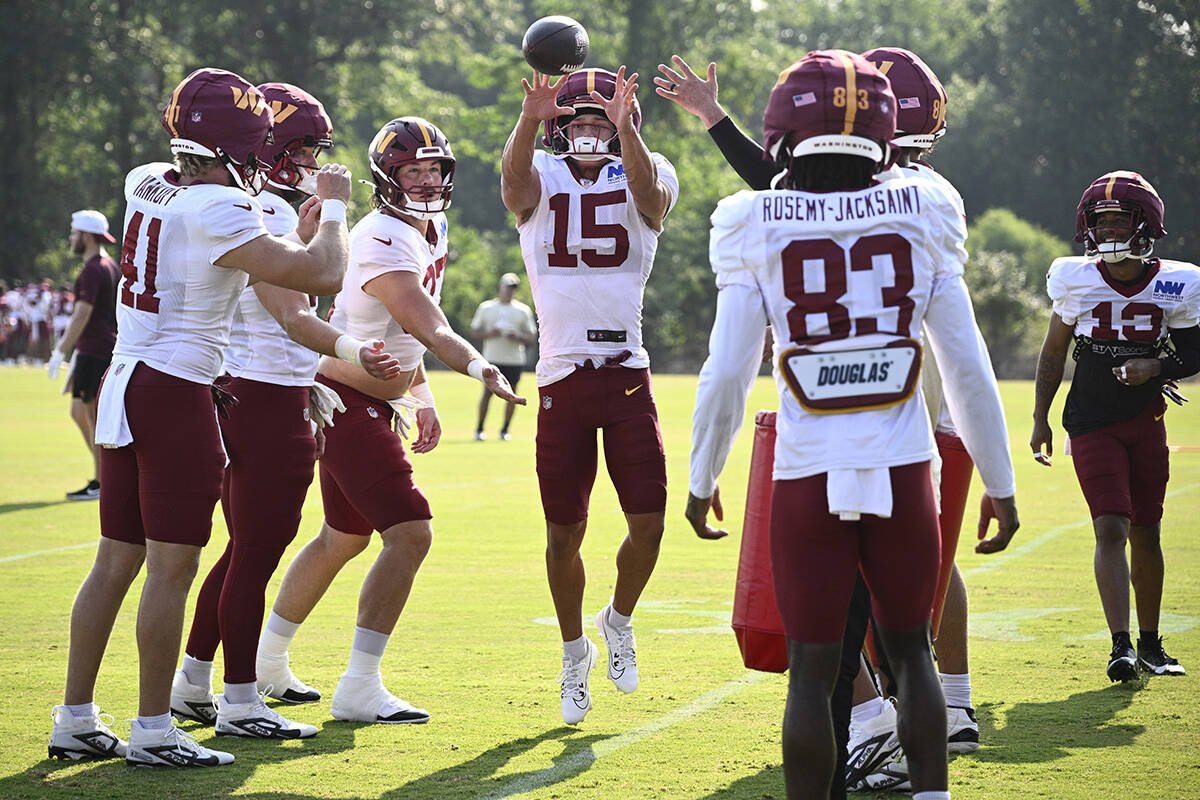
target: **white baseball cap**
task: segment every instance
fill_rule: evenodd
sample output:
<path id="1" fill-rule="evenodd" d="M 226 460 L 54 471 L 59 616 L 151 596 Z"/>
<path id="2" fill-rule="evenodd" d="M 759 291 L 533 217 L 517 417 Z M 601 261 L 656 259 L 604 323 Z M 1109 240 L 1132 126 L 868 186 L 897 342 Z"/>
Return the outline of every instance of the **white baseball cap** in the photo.
<path id="1" fill-rule="evenodd" d="M 101 212 L 89 209 L 73 212 L 71 225 L 72 229 L 101 236 L 104 240 L 110 243 L 115 243 L 115 238 L 109 233 L 107 219 Z"/>
<path id="2" fill-rule="evenodd" d="M 501 286 L 510 286 L 515 287 L 520 285 L 520 279 L 515 273 L 509 272 L 501 276 L 500 283 Z"/>

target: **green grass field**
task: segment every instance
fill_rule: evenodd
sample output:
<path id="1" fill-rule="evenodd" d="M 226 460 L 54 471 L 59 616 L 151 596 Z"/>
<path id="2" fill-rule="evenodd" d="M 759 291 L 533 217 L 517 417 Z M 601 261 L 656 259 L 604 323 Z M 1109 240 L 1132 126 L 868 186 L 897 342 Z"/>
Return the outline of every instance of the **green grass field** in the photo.
<path id="1" fill-rule="evenodd" d="M 642 687 L 632 696 L 619 695 L 598 669 L 592 683 L 595 709 L 578 729 L 561 726 L 556 683 L 560 650 L 543 565 L 543 528 L 533 464 L 534 409 L 518 410 L 512 442 L 495 440 L 500 408 L 493 406 L 487 443 L 471 441 L 478 384 L 456 375 L 433 373 L 445 434 L 435 453 L 415 457 L 417 478 L 434 505 L 436 539 L 384 660 L 385 682 L 395 692 L 432 712 L 425 726 L 371 726 L 332 722 L 327 701 L 348 657 L 358 588 L 379 542 L 344 570 L 292 645 L 292 666 L 301 678 L 326 692 L 326 701 L 288 709 L 289 717 L 321 727 L 317 738 L 280 744 L 223 738 L 215 743 L 238 757 L 231 767 L 189 773 L 132 770 L 119 761 L 76 764 L 46 760 L 51 706 L 61 702 L 71 599 L 91 565 L 98 533 L 97 504 L 62 500 L 89 476 L 90 463 L 57 389 L 38 368 L 0 367 L 0 588 L 0 798 L 491 798 L 650 798 L 728 800 L 783 797 L 778 733 L 785 692 L 784 676 L 746 672 L 729 628 L 750 438 L 745 428 L 724 473 L 723 496 L 734 535 L 716 543 L 698 540 L 684 521 L 694 376 L 661 376 L 655 381 L 672 482 L 660 565 L 636 614 Z M 949 763 L 955 798 L 1200 798 L 1200 707 L 1195 686 L 1200 672 L 1200 548 L 1194 521 L 1200 516 L 1200 411 L 1173 408 L 1167 419 L 1174 453 L 1164 526 L 1167 579 L 1161 627 L 1168 648 L 1193 674 L 1111 686 L 1104 671 L 1110 646 L 1092 576 L 1092 533 L 1069 459 L 1058 454 L 1052 470 L 1035 465 L 1027 448 L 1033 387 L 1026 382 L 1003 387 L 1016 466 L 1022 527 L 1007 552 L 989 557 L 974 554 L 973 498 L 958 556 L 971 596 L 971 671 L 983 747 Z M 603 471 L 593 495 L 584 557 L 590 573 L 584 609 L 593 613 L 609 600 L 624 521 Z M 140 579 L 122 610 L 100 676 L 97 699 L 123 735 L 136 711 L 135 616 Z M 321 517 L 319 491 L 311 490 L 298 540 L 284 561 L 317 532 Z M 222 549 L 227 533 L 219 520 L 200 568 L 203 574 Z M 772 385 L 763 378 L 751 396 L 750 409 L 775 407 Z M 212 730 L 188 727 L 204 743 Z"/>

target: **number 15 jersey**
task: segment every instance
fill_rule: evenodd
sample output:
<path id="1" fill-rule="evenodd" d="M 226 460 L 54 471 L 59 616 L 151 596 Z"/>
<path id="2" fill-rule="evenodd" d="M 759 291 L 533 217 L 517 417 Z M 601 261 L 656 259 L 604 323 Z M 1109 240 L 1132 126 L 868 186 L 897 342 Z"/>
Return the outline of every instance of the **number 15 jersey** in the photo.
<path id="1" fill-rule="evenodd" d="M 622 365 L 640 369 L 649 366 L 648 354 L 642 345 L 641 321 L 644 287 L 652 269 L 659 233 L 651 228 L 637 210 L 621 160 L 607 163 L 591 185 L 580 184 L 566 159 L 557 158 L 544 151 L 534 151 L 533 165 L 540 175 L 541 196 L 532 216 L 518 227 L 524 262 L 528 273 L 539 323 L 538 386 L 544 386 L 564 378 L 590 356 L 594 363 L 627 350 L 633 354 Z M 678 195 L 678 181 L 673 165 L 658 153 L 651 154 L 660 180 L 667 187 L 672 207 Z"/>
<path id="2" fill-rule="evenodd" d="M 735 285 L 749 286 L 761 296 L 765 312 L 775 331 L 774 374 L 780 398 L 774 473 L 776 479 L 801 478 L 835 469 L 862 469 L 903 465 L 930 459 L 935 447 L 922 395 L 918 390 L 889 406 L 822 414 L 805 408 L 791 388 L 781 366 L 781 354 L 792 348 L 823 352 L 880 347 L 901 338 L 921 341 L 923 320 L 938 287 L 960 284 L 965 259 L 965 224 L 959 207 L 943 188 L 920 175 L 895 179 L 857 191 L 817 193 L 786 190 L 740 192 L 721 201 L 712 217 L 710 256 L 719 289 Z M 860 384 L 865 397 L 873 376 L 848 373 L 835 380 Z M 973 320 L 965 322 L 973 339 L 977 336 Z"/>

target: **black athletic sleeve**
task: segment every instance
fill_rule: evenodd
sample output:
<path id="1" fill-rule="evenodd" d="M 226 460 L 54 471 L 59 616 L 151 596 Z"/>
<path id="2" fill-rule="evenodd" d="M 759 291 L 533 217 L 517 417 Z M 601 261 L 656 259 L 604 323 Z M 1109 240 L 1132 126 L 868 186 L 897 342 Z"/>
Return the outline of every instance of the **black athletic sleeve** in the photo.
<path id="1" fill-rule="evenodd" d="M 1166 379 L 1174 379 L 1190 377 L 1200 371 L 1200 326 L 1182 329 L 1171 329 L 1170 334 L 1172 349 L 1166 353 L 1167 357 L 1162 359 L 1160 377 Z"/>
<path id="2" fill-rule="evenodd" d="M 764 160 L 764 149 L 739 128 L 731 117 L 727 116 L 707 130 L 726 160 L 750 188 L 756 190 L 765 190 L 770 188 L 771 181 L 777 171 L 771 162 Z"/>

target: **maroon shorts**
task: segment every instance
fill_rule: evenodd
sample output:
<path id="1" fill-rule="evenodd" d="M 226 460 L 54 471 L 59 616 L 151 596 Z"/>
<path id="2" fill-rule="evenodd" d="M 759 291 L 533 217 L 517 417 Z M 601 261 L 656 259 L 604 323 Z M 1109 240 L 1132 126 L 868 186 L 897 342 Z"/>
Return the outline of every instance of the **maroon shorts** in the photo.
<path id="1" fill-rule="evenodd" d="M 1070 438 L 1071 452 L 1076 473 L 1093 519 L 1108 515 L 1125 516 L 1135 526 L 1152 526 L 1161 520 L 1166 486 L 1169 476 L 1169 458 L 1163 417 L 1166 411 L 1165 400 L 1150 404 L 1139 416 Z"/>
<path id="2" fill-rule="evenodd" d="M 383 531 L 399 523 L 433 518 L 428 500 L 413 481 L 412 466 L 402 445 L 402 440 L 391 428 L 392 411 L 387 402 L 372 398 L 336 381 L 318 375 L 316 380 L 336 391 L 347 408 L 346 412 L 334 415 L 334 426 L 325 428 L 326 448 L 320 462 L 319 474 L 326 523 L 337 531 L 369 536 L 373 530 Z"/>
<path id="3" fill-rule="evenodd" d="M 929 621 L 939 570 L 939 532 L 929 462 L 892 467 L 893 515 L 887 519 L 865 514 L 859 521 L 843 521 L 828 512 L 825 473 L 800 479 L 774 481 L 770 529 L 772 567 L 778 608 L 788 638 L 802 643 L 827 644 L 843 640 L 847 612 L 859 568 L 870 591 L 875 622 L 884 629 L 909 630 Z"/>
<path id="4" fill-rule="evenodd" d="M 305 386 L 283 386 L 242 378 L 225 377 L 217 382 L 221 387 L 238 398 L 238 402 L 219 423 L 229 457 L 222 494 L 222 505 L 232 539 L 242 545 L 283 549 L 294 539 L 300 523 L 302 507 L 314 474 L 316 444 L 309 420 L 309 388 Z"/>
<path id="5" fill-rule="evenodd" d="M 121 448 L 101 448 L 100 481 L 103 488 L 100 500 L 101 533 L 105 538 L 141 545 L 147 540 L 202 546 L 210 539 L 213 509 L 220 495 L 225 460 L 210 386 L 170 376 L 139 362 L 125 391 L 126 414 L 134 442 Z"/>
<path id="6" fill-rule="evenodd" d="M 623 511 L 629 514 L 663 512 L 666 504 L 666 477 L 665 458 L 649 370 L 610 366 L 597 369 L 583 366 L 564 379 L 539 388 L 540 403 L 536 441 L 536 463 L 545 518 L 551 523 L 569 525 L 587 518 L 588 502 L 597 471 L 597 430 L 603 430 L 605 461 Z"/>

